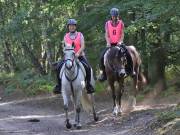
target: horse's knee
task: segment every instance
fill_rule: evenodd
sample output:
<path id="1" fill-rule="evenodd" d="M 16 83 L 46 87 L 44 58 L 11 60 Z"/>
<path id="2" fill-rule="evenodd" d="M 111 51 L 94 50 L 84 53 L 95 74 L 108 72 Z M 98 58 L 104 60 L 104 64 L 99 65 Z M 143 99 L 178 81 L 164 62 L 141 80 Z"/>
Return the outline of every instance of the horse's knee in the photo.
<path id="1" fill-rule="evenodd" d="M 68 105 L 64 105 L 64 110 L 67 111 L 68 109 Z"/>
<path id="2" fill-rule="evenodd" d="M 79 113 L 80 113 L 81 110 L 79 106 L 77 109 L 76 107 L 76 112 Z"/>
<path id="3" fill-rule="evenodd" d="M 112 98 L 115 99 L 116 97 L 115 93 L 114 95 L 113 93 Z"/>

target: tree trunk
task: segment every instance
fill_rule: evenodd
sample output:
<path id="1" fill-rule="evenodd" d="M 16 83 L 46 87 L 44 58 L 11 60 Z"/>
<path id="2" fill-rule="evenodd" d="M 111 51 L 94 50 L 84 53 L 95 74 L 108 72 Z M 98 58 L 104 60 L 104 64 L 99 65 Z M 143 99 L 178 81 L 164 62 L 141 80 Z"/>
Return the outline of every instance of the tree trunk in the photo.
<path id="1" fill-rule="evenodd" d="M 15 60 L 12 54 L 11 47 L 10 43 L 7 41 L 5 41 L 5 44 L 4 44 L 7 57 L 8 60 L 10 65 L 11 65 L 12 70 L 14 71 L 18 70 Z"/>
<path id="2" fill-rule="evenodd" d="M 5 50 L 3 53 L 4 58 L 3 69 L 5 72 L 10 73 L 11 71 L 9 64 L 8 60 L 9 62 L 8 56 Z"/>
<path id="3" fill-rule="evenodd" d="M 141 57 L 144 69 L 143 75 L 144 74 L 145 75 L 147 82 L 149 82 L 148 73 L 148 63 L 147 59 L 148 61 L 148 56 L 147 52 L 148 52 L 147 48 L 146 39 L 146 32 L 144 27 L 141 28 L 140 36 L 141 44 L 142 56 L 143 56 L 145 57 Z"/>
<path id="4" fill-rule="evenodd" d="M 159 46 L 159 44 L 160 44 L 160 47 L 159 48 L 155 48 L 153 52 L 151 54 L 150 59 L 148 65 L 149 68 L 148 71 L 149 74 L 148 74 L 150 82 L 150 84 L 154 86 L 155 85 L 158 83 L 160 83 L 160 88 L 158 89 L 164 90 L 166 87 L 165 69 L 165 52 L 164 47 L 163 49 L 161 43 L 159 43 L 158 45 L 156 44 L 155 46 Z"/>
<path id="5" fill-rule="evenodd" d="M 21 43 L 23 48 L 25 52 L 25 54 L 27 54 L 31 60 L 31 61 L 33 64 L 38 73 L 42 74 L 43 75 L 47 74 L 46 73 L 39 61 L 38 58 L 37 59 L 33 53 L 25 42 L 23 42 Z"/>

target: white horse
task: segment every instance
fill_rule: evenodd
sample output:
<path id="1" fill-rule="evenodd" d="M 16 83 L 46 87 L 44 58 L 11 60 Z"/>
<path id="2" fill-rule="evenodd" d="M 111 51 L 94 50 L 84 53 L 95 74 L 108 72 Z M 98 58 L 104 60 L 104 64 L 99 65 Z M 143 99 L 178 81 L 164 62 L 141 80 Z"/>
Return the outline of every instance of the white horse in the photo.
<path id="1" fill-rule="evenodd" d="M 68 114 L 68 107 L 71 96 L 74 104 L 75 116 L 75 121 L 74 126 L 78 129 L 82 128 L 81 127 L 80 118 L 81 106 L 82 104 L 83 109 L 88 112 L 92 112 L 93 114 L 94 120 L 96 121 L 99 119 L 98 118 L 95 111 L 94 102 L 94 98 L 93 94 L 88 95 L 86 92 L 85 87 L 85 73 L 83 69 L 82 70 L 82 65 L 75 56 L 74 47 L 65 46 L 64 49 L 64 57 L 65 63 L 63 66 L 59 77 L 63 78 L 62 79 L 62 93 L 64 104 L 64 108 L 66 116 L 66 126 L 69 130 L 72 126 L 72 125 L 70 122 Z M 91 83 L 93 86 L 94 88 L 95 82 L 93 77 L 93 73 L 91 73 Z"/>

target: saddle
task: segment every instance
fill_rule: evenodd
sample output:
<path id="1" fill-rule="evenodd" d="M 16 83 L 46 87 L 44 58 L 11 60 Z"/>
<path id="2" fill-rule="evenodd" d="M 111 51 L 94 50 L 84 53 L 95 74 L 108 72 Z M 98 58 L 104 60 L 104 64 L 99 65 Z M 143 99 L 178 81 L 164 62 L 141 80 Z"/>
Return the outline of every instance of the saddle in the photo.
<path id="1" fill-rule="evenodd" d="M 77 61 L 77 65 L 83 73 L 84 75 L 85 76 L 86 76 L 86 72 L 84 67 L 82 63 L 77 59 L 76 63 Z M 64 70 L 65 70 L 65 62 L 62 67 L 60 72 L 60 76 L 59 76 L 61 80 Z"/>

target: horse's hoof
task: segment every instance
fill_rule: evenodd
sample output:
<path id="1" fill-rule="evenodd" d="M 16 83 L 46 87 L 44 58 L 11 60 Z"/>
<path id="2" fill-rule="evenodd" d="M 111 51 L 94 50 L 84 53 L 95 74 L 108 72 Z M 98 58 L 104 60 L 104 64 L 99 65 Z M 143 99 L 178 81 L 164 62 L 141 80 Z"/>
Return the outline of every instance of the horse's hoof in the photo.
<path id="1" fill-rule="evenodd" d="M 69 123 L 67 123 L 66 126 L 67 129 L 71 129 L 72 125 Z"/>
<path id="2" fill-rule="evenodd" d="M 96 121 L 96 123 L 99 119 L 99 117 L 97 115 L 95 118 L 94 116 L 94 121 Z"/>
<path id="3" fill-rule="evenodd" d="M 73 124 L 74 127 L 77 127 L 77 124 Z"/>
<path id="4" fill-rule="evenodd" d="M 79 125 L 76 125 L 76 129 L 81 129 L 82 128 L 81 124 L 77 124 Z"/>
<path id="5" fill-rule="evenodd" d="M 117 117 L 117 116 L 121 116 L 121 112 L 113 112 L 113 115 Z"/>

